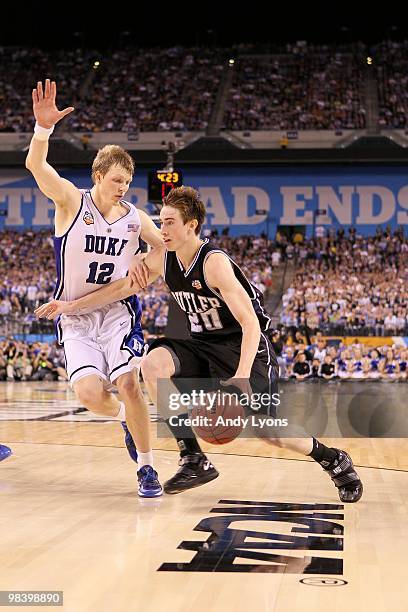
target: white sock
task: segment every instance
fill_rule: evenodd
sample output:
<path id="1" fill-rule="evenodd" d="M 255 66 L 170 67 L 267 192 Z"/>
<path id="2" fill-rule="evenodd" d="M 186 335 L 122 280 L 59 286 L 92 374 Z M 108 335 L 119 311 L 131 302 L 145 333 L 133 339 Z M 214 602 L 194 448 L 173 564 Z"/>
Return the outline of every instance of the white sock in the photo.
<path id="1" fill-rule="evenodd" d="M 138 451 L 138 466 L 139 470 L 142 466 L 149 465 L 153 468 L 153 455 L 152 451 L 146 452 L 147 453 L 142 453 Z"/>
<path id="2" fill-rule="evenodd" d="M 117 420 L 122 421 L 126 421 L 126 417 L 125 406 L 124 402 L 120 401 L 120 406 L 118 414 L 114 418 Z"/>

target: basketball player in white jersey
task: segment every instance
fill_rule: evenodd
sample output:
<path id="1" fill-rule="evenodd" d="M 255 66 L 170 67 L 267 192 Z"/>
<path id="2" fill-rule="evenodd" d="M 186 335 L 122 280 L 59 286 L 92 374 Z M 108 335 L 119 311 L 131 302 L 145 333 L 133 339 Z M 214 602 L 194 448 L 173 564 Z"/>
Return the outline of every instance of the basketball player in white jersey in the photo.
<path id="1" fill-rule="evenodd" d="M 74 110 L 71 106 L 60 112 L 56 106 L 56 84 L 46 79 L 44 91 L 41 81 L 32 92 L 34 114 L 36 123 L 25 165 L 33 175 L 41 191 L 55 203 L 55 234 L 54 241 L 58 276 L 55 298 L 66 300 L 78 299 L 93 292 L 102 286 L 125 277 L 135 253 L 139 250 L 139 236 L 155 249 L 163 249 L 163 241 L 159 231 L 148 215 L 123 199 L 132 179 L 134 168 L 133 160 L 120 146 L 108 145 L 99 150 L 92 167 L 93 188 L 89 190 L 81 190 L 58 174 L 47 162 L 48 140 L 57 122 Z M 163 493 L 153 466 L 149 415 L 139 384 L 135 369 L 143 354 L 143 336 L 140 323 L 141 309 L 137 297 L 133 295 L 126 299 L 79 316 L 61 316 L 57 322 L 57 337 L 64 346 L 68 376 L 79 401 L 92 412 L 114 417 L 128 425 L 131 437 L 124 426 L 129 453 L 138 463 L 139 496 L 156 497 Z M 117 387 L 123 402 L 107 391 L 107 386 L 114 383 Z M 132 441 L 132 437 L 137 446 L 137 454 Z"/>
<path id="2" fill-rule="evenodd" d="M 159 379 L 196 378 L 221 379 L 221 385 L 232 385 L 251 395 L 251 388 L 271 391 L 277 382 L 278 366 L 271 343 L 263 332 L 268 328 L 269 319 L 263 307 L 262 296 L 250 282 L 229 255 L 208 241 L 200 239 L 200 230 L 205 218 L 205 208 L 197 192 L 189 186 L 172 189 L 164 200 L 160 214 L 163 236 L 168 251 L 154 251 L 145 257 L 149 283 L 162 275 L 178 304 L 185 314 L 191 338 L 186 340 L 159 338 L 153 342 L 142 364 L 143 377 L 152 401 L 158 401 L 157 384 Z M 330 448 L 314 438 L 291 438 L 281 439 L 265 434 L 269 442 L 295 451 L 304 456 L 311 456 L 332 478 L 342 502 L 356 503 L 362 496 L 363 486 L 349 455 L 341 449 Z M 168 421 L 169 426 L 176 438 L 181 452 L 181 466 L 177 473 L 164 484 L 165 492 L 173 494 L 204 484 L 218 476 L 217 470 L 205 457 L 190 427 L 177 427 L 177 433 Z M 125 298 L 139 287 L 129 277 L 71 303 L 53 301 L 36 310 L 36 315 L 51 319 L 63 312 L 77 312 L 84 308 L 99 306 Z M 273 414 L 273 406 L 266 406 L 266 413 Z M 184 421 L 184 414 L 178 417 Z"/>

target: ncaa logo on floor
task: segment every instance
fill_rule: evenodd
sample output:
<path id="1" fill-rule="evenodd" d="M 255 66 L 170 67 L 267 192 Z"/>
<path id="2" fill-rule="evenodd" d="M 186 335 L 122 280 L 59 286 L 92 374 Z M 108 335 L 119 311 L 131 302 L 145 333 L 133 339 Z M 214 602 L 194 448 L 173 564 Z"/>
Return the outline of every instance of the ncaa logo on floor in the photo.
<path id="1" fill-rule="evenodd" d="M 187 540 L 180 543 L 178 549 L 196 551 L 195 557 L 188 563 L 168 562 L 161 565 L 157 571 L 214 572 L 240 572 L 343 575 L 343 556 L 333 557 L 321 556 L 318 552 L 342 552 L 344 543 L 344 525 L 338 521 L 344 522 L 343 505 L 335 504 L 305 504 L 228 500 L 220 500 L 220 506 L 213 508 L 210 512 L 220 515 L 202 519 L 193 530 L 209 532 L 209 536 L 206 541 Z M 234 528 L 233 523 L 265 521 L 265 531 L 255 531 L 248 525 L 248 530 Z M 285 523 L 292 524 L 291 535 L 270 529 L 274 523 Z M 313 554 L 292 556 L 280 554 L 280 550 L 313 551 Z M 239 564 L 236 560 L 246 560 Z"/>

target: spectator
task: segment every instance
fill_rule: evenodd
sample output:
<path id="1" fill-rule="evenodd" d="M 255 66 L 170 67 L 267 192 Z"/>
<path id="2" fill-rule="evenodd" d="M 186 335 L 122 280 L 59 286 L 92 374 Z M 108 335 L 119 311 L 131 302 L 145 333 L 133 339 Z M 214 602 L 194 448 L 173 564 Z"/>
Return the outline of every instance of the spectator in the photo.
<path id="1" fill-rule="evenodd" d="M 325 354 L 323 359 L 325 359 L 320 368 L 320 375 L 323 379 L 327 380 L 331 380 L 337 376 L 337 371 L 335 363 L 333 361 L 331 356 Z"/>
<path id="2" fill-rule="evenodd" d="M 311 373 L 311 369 L 306 357 L 305 353 L 303 351 L 298 353 L 295 363 L 293 367 L 293 375 L 298 381 L 302 381 L 310 377 Z"/>

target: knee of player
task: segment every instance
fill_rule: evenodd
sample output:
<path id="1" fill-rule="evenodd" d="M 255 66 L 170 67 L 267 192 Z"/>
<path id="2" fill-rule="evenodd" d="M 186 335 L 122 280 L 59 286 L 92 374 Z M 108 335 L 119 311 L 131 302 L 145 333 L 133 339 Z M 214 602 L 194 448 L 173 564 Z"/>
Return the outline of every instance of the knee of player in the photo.
<path id="1" fill-rule="evenodd" d="M 133 372 L 124 375 L 118 378 L 116 384 L 121 397 L 126 398 L 133 398 L 138 395 L 142 394 L 139 383 L 136 377 Z"/>
<path id="2" fill-rule="evenodd" d="M 154 350 L 144 358 L 141 364 L 141 370 L 144 382 L 155 382 L 161 378 L 170 378 L 174 373 L 174 366 L 169 355 L 167 350 L 160 348 Z"/>
<path id="3" fill-rule="evenodd" d="M 149 382 L 157 380 L 160 376 L 160 370 L 161 372 L 160 366 L 155 360 L 153 356 L 147 355 L 143 360 L 141 366 L 141 371 L 143 378 L 144 382 Z"/>
<path id="4" fill-rule="evenodd" d="M 95 384 L 95 380 L 88 384 L 84 379 L 75 384 L 74 383 L 74 388 L 76 396 L 80 403 L 88 409 L 91 410 L 100 406 L 104 399 L 104 389 L 102 383 L 98 384 Z"/>

